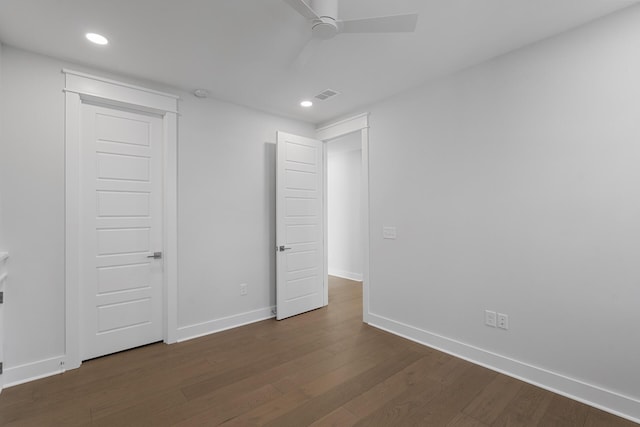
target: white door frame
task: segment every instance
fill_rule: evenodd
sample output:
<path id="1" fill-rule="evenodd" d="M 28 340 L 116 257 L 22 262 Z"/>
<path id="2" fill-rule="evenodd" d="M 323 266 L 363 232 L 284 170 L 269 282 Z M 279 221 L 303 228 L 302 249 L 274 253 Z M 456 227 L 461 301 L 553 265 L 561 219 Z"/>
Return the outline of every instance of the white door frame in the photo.
<path id="1" fill-rule="evenodd" d="M 360 132 L 361 136 L 362 164 L 361 169 L 361 191 L 360 210 L 362 229 L 363 268 L 363 321 L 369 324 L 369 289 L 370 285 L 369 264 L 370 243 L 369 216 L 369 142 L 368 131 L 369 127 L 368 120 L 369 113 L 364 113 L 316 129 L 316 138 L 324 142 L 323 146 L 324 176 L 324 235 L 324 275 L 325 305 L 328 305 L 328 233 L 327 220 L 328 216 L 327 205 L 327 146 L 326 142 L 354 132 Z"/>
<path id="2" fill-rule="evenodd" d="M 80 178 L 81 110 L 83 102 L 88 102 L 123 108 L 160 115 L 163 123 L 163 299 L 163 338 L 166 343 L 176 342 L 177 338 L 177 117 L 178 97 L 173 95 L 123 83 L 66 69 L 62 69 L 65 76 L 65 276 L 66 303 L 65 318 L 66 337 L 65 342 L 65 359 L 63 369 L 71 369 L 79 367 L 81 363 L 80 304 L 80 207 Z"/>

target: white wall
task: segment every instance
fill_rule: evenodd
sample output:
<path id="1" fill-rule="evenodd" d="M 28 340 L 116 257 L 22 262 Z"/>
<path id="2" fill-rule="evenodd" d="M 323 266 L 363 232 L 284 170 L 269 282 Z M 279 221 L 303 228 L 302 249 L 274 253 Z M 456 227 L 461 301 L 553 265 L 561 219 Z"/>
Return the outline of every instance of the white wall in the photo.
<path id="1" fill-rule="evenodd" d="M 212 100 L 201 101 L 191 96 L 190 102 L 181 102 L 179 145 L 179 325 L 184 328 L 179 335 L 183 338 L 241 322 L 253 316 L 271 316 L 271 309 L 275 304 L 275 143 L 276 129 L 306 136 L 313 136 L 314 130 L 312 126 Z M 239 286 L 243 283 L 248 285 L 248 296 L 240 296 Z M 218 319 L 254 311 L 230 321 Z M 201 326 L 188 327 L 203 322 Z"/>
<path id="2" fill-rule="evenodd" d="M 0 188 L 0 252 L 5 251 L 5 244 L 3 224 L 2 217 L 2 197 L 1 186 Z M 0 42 L 0 99 L 2 99 L 4 95 L 3 93 L 2 72 L 2 56 L 3 46 Z M 0 113 L 0 158 L 4 155 L 3 151 L 4 143 L 2 128 L 2 124 L 3 118 Z"/>
<path id="3" fill-rule="evenodd" d="M 372 323 L 633 417 L 640 420 L 640 338 L 640 98 L 640 7 L 633 8 L 370 107 L 371 270 L 370 307 Z M 509 314 L 510 328 L 507 332 L 483 325 L 485 308 Z M 382 240 L 382 225 L 397 225 L 398 240 Z"/>
<path id="4" fill-rule="evenodd" d="M 332 275 L 362 281 L 362 249 L 360 204 L 361 178 L 361 165 L 362 157 L 360 132 L 355 132 L 327 143 L 327 179 L 328 229 L 328 273 Z"/>
<path id="5" fill-rule="evenodd" d="M 179 126 L 179 229 L 179 321 L 181 338 L 253 320 L 269 311 L 275 300 L 274 245 L 275 131 L 280 130 L 313 136 L 312 126 L 225 103 L 198 99 L 187 93 L 146 82 L 134 81 L 5 46 L 2 55 L 3 90 L 0 113 L 4 123 L 2 130 L 2 154 L 0 158 L 0 192 L 2 196 L 6 246 L 11 255 L 11 281 L 7 289 L 5 351 L 6 373 L 11 382 L 23 380 L 24 375 L 51 373 L 50 366 L 64 354 L 64 264 L 64 77 L 60 69 L 67 67 L 170 92 L 181 96 Z M 249 283 L 249 295 L 240 299 L 238 286 L 240 282 Z"/>
<path id="6" fill-rule="evenodd" d="M 0 191 L 2 195 L 6 248 L 11 253 L 10 268 L 11 280 L 6 289 L 5 320 L 5 375 L 14 366 L 36 362 L 64 354 L 64 306 L 65 302 L 64 281 L 64 93 L 64 81 L 60 64 L 47 58 L 31 55 L 4 45 L 2 67 L 3 88 L 0 115 L 3 119 L 3 145 L 0 160 Z"/>

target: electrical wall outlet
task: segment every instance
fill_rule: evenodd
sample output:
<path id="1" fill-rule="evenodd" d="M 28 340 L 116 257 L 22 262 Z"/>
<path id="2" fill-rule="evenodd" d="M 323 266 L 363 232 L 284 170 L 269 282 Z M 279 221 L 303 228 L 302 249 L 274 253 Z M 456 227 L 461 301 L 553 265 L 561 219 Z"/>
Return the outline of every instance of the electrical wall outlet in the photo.
<path id="1" fill-rule="evenodd" d="M 495 328 L 497 324 L 497 316 L 495 311 L 485 310 L 485 324 L 488 326 L 493 327 Z"/>
<path id="2" fill-rule="evenodd" d="M 248 288 L 247 284 L 240 284 L 240 295 L 242 296 L 246 296 L 248 292 Z"/>
<path id="3" fill-rule="evenodd" d="M 508 330 L 508 315 L 506 314 L 501 313 L 497 313 L 497 327 L 506 330 Z"/>

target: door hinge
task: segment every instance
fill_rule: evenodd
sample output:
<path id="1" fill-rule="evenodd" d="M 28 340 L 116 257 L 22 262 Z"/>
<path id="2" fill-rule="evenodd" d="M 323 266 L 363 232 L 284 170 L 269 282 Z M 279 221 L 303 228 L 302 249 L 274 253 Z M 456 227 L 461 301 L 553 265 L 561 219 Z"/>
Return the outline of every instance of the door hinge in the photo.
<path id="1" fill-rule="evenodd" d="M 0 375 L 3 374 L 3 362 L 0 362 Z"/>
<path id="2" fill-rule="evenodd" d="M 3 304 L 4 302 L 4 292 L 0 292 L 0 304 Z"/>

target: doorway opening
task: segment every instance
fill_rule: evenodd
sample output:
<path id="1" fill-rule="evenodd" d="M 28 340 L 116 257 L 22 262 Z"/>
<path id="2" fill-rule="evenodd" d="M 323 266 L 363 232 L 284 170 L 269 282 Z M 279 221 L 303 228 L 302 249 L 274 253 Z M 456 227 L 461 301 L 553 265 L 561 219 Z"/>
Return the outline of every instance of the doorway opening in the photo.
<path id="1" fill-rule="evenodd" d="M 65 354 L 59 365 L 67 369 L 79 368 L 84 359 L 159 340 L 169 343 L 176 342 L 177 335 L 177 96 L 71 70 L 64 69 L 65 79 Z M 106 351 L 87 351 L 87 348 L 97 348 L 86 341 L 85 315 L 86 277 L 93 280 L 94 295 L 114 299 L 93 304 L 100 313 L 92 317 L 101 334 L 116 330 L 123 332 Z M 126 292 L 143 292 L 148 283 L 143 276 L 153 261 L 152 273 L 163 271 L 152 291 L 159 306 L 144 305 L 151 298 L 146 294 L 133 301 L 113 300 Z M 160 313 L 153 318 L 157 329 L 141 342 L 136 334 L 126 335 L 128 328 L 145 324 L 149 312 Z M 132 255 L 119 265 L 87 264 L 87 245 L 91 245 L 93 258 L 103 260 Z M 150 237 L 147 207 L 155 206 L 155 212 L 162 212 L 153 228 L 163 231 L 155 241 Z M 149 182 L 163 183 L 156 190 L 159 196 L 154 203 L 148 195 L 150 190 L 143 187 Z M 140 151 L 156 149 L 155 157 L 162 161 L 153 167 L 148 154 Z M 87 140 L 94 140 L 93 154 L 87 156 Z M 85 177 L 94 177 L 95 189 L 87 186 Z M 157 249 L 145 246 L 145 242 L 153 243 L 164 252 L 155 254 Z M 152 134 L 157 136 L 153 145 L 143 137 Z M 153 131 L 144 121 L 153 117 Z M 101 180 L 109 180 L 110 187 L 102 187 Z M 115 219 L 129 222 L 113 224 Z M 126 136 L 124 140 L 115 131 Z M 90 205 L 93 212 L 85 207 Z"/>
<path id="2" fill-rule="evenodd" d="M 363 274 L 363 256 L 364 248 L 362 242 L 363 230 L 361 226 L 361 197 L 362 143 L 361 132 L 353 132 L 326 142 L 327 184 L 327 250 L 329 297 L 329 303 L 340 303 L 343 298 L 342 293 L 333 289 L 344 289 L 349 286 L 362 286 Z"/>
<path id="3" fill-rule="evenodd" d="M 317 139 L 323 141 L 325 172 L 324 195 L 324 248 L 325 306 L 329 303 L 330 274 L 332 281 L 352 280 L 361 282 L 363 322 L 368 323 L 369 317 L 369 187 L 369 157 L 368 112 L 318 128 L 316 134 Z M 345 213 L 346 208 L 353 211 Z M 359 167 L 353 164 L 359 161 Z M 330 198 L 334 201 L 331 207 Z M 344 202 L 351 198 L 351 202 Z"/>
<path id="4" fill-rule="evenodd" d="M 368 113 L 316 129 L 316 138 L 310 138 L 278 131 L 276 135 L 277 148 L 276 167 L 276 318 L 280 320 L 329 305 L 328 218 L 328 191 L 327 168 L 328 148 L 331 143 L 340 149 L 350 146 L 335 140 L 342 137 L 353 138 L 354 152 L 360 152 L 359 181 L 351 191 L 359 195 L 357 214 L 349 227 L 358 229 L 353 234 L 355 240 L 350 247 L 358 252 L 350 258 L 359 265 L 354 268 L 335 268 L 332 274 L 356 273 L 347 277 L 361 280 L 363 321 L 367 323 L 369 319 L 369 201 L 368 144 Z"/>

